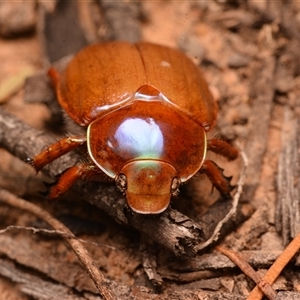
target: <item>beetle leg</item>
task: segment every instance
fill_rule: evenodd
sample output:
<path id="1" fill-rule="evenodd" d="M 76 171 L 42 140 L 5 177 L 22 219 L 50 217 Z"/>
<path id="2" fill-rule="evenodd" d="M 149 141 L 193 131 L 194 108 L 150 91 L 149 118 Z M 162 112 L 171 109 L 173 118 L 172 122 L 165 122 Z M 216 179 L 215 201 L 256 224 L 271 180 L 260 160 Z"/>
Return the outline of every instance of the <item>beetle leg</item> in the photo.
<path id="1" fill-rule="evenodd" d="M 62 194 L 69 190 L 74 183 L 80 179 L 87 180 L 100 174 L 100 175 L 103 173 L 99 173 L 99 168 L 97 168 L 94 164 L 90 163 L 82 163 L 84 164 L 79 164 L 69 168 L 59 175 L 58 176 L 58 180 L 55 184 L 51 186 L 48 195 L 49 198 L 52 199 L 59 197 Z"/>
<path id="2" fill-rule="evenodd" d="M 223 169 L 220 168 L 217 164 L 210 160 L 205 160 L 200 171 L 201 172 L 205 173 L 213 185 L 220 192 L 222 196 L 227 198 L 230 197 L 230 193 L 234 187 L 230 184 L 230 181 L 232 177 L 226 177 L 223 173 Z"/>
<path id="3" fill-rule="evenodd" d="M 225 157 L 230 160 L 233 160 L 237 158 L 238 154 L 238 150 L 226 142 L 222 140 L 216 139 L 212 139 L 207 141 L 207 149 L 213 152 L 221 155 Z"/>
<path id="4" fill-rule="evenodd" d="M 26 162 L 32 165 L 37 172 L 41 169 L 46 165 L 48 164 L 59 157 L 78 147 L 86 142 L 86 136 L 72 136 L 74 137 L 69 137 L 63 138 L 59 140 L 55 143 L 50 146 L 49 146 L 44 150 L 33 158 L 28 158 L 27 157 Z"/>

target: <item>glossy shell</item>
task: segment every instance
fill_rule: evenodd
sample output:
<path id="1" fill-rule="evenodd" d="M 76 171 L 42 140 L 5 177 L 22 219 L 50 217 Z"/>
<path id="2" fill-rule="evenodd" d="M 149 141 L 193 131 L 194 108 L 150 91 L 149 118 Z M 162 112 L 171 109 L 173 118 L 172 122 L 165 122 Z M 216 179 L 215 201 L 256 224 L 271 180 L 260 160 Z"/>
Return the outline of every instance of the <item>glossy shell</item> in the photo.
<path id="1" fill-rule="evenodd" d="M 120 173 L 123 167 L 129 162 L 135 160 L 154 160 L 167 162 L 175 168 L 178 176 L 182 182 L 186 181 L 198 171 L 202 164 L 206 154 L 206 138 L 204 129 L 184 114 L 178 112 L 158 101 L 144 102 L 146 101 L 136 101 L 131 104 L 102 116 L 91 123 L 88 129 L 88 149 L 91 157 L 95 163 L 104 173 L 113 178 Z"/>
<path id="2" fill-rule="evenodd" d="M 69 64 L 64 74 L 59 80 L 57 92 L 60 104 L 77 123 L 83 126 L 89 125 L 92 121 L 108 112 L 124 105 L 132 100 L 135 94 L 142 86 L 147 85 L 155 87 L 164 97 L 166 103 L 172 105 L 193 119 L 207 131 L 211 129 L 215 122 L 217 110 L 216 106 L 200 71 L 185 55 L 178 51 L 170 48 L 149 43 L 132 44 L 125 42 L 110 42 L 101 44 L 92 45 L 79 52 Z"/>
<path id="3" fill-rule="evenodd" d="M 207 147 L 206 132 L 214 126 L 217 110 L 213 99 L 198 67 L 183 54 L 176 50 L 167 47 L 146 43 L 131 44 L 126 42 L 110 42 L 102 44 L 89 46 L 77 54 L 71 61 L 63 74 L 58 77 L 56 88 L 58 99 L 61 105 L 75 122 L 87 128 L 87 144 L 89 155 L 96 166 L 110 177 L 116 179 L 118 186 L 126 193 L 128 205 L 137 213 L 159 213 L 165 210 L 169 204 L 171 195 L 177 193 L 179 184 L 187 180 L 199 171 L 205 159 Z"/>

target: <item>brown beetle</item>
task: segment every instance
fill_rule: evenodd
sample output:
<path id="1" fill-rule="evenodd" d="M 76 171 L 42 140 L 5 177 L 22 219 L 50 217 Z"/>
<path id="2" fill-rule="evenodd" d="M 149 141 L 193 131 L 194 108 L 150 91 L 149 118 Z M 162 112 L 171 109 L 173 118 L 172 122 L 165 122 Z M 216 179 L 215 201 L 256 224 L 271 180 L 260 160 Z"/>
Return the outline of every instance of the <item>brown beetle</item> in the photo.
<path id="1" fill-rule="evenodd" d="M 217 139 L 207 140 L 206 134 L 215 125 L 217 108 L 199 68 L 180 52 L 171 48 L 144 42 L 133 44 L 125 42 L 109 42 L 89 46 L 78 53 L 71 61 L 61 75 L 52 68 L 49 73 L 54 83 L 59 103 L 74 121 L 88 130 L 86 134 L 63 138 L 30 160 L 37 171 L 60 156 L 84 144 L 87 145 L 90 161 L 67 169 L 50 191 L 50 198 L 54 198 L 67 191 L 76 180 L 103 173 L 116 180 L 117 187 L 126 194 L 128 205 L 133 211 L 143 214 L 157 214 L 163 212 L 169 205 L 171 196 L 177 194 L 179 186 L 198 172 L 205 173 L 222 195 L 228 197 L 231 190 L 230 179 L 224 176 L 221 169 L 213 162 L 205 159 L 207 149 L 234 160 L 238 154 L 237 150 L 225 142 Z"/>

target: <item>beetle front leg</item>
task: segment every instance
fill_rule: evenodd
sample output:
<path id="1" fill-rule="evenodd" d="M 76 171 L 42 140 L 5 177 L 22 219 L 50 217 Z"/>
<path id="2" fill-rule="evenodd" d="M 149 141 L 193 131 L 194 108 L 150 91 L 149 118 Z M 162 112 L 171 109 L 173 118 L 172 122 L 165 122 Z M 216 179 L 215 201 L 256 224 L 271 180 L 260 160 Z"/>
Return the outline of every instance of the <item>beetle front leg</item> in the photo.
<path id="1" fill-rule="evenodd" d="M 221 155 L 225 157 L 230 160 L 232 160 L 236 159 L 238 155 L 238 151 L 237 149 L 226 142 L 222 140 L 216 139 L 212 139 L 207 141 L 207 148 L 208 150 Z"/>
<path id="2" fill-rule="evenodd" d="M 234 188 L 230 183 L 230 181 L 232 177 L 226 177 L 223 173 L 223 169 L 220 168 L 217 164 L 210 160 L 206 160 L 203 164 L 201 170 L 200 168 L 200 173 L 205 173 L 213 185 L 219 191 L 222 196 L 226 198 L 230 197 L 230 193 L 233 189 Z"/>
<path id="3" fill-rule="evenodd" d="M 27 158 L 26 162 L 32 165 L 37 172 L 43 168 L 43 167 L 56 159 L 72 150 L 73 150 L 82 145 L 86 142 L 86 136 L 81 135 L 79 136 L 67 137 L 59 140 L 55 143 L 50 146 L 49 146 L 39 154 L 37 155 L 33 158 Z"/>
<path id="4" fill-rule="evenodd" d="M 69 190 L 74 183 L 80 179 L 87 180 L 98 175 L 104 173 L 99 173 L 99 168 L 98 168 L 92 163 L 86 163 L 84 164 L 79 164 L 74 166 L 67 169 L 61 174 L 58 176 L 58 180 L 55 184 L 51 185 L 49 193 L 47 193 L 49 198 L 52 199 L 59 197 L 62 194 Z"/>

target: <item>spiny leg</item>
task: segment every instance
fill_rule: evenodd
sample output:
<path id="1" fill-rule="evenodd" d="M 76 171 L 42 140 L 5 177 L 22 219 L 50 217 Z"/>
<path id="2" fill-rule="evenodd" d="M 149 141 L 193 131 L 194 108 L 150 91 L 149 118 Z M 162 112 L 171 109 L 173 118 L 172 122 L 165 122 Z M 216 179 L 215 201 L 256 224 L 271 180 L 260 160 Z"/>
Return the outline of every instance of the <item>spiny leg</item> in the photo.
<path id="1" fill-rule="evenodd" d="M 223 169 L 220 168 L 217 164 L 210 160 L 205 160 L 200 171 L 201 173 L 205 173 L 213 185 L 220 193 L 223 197 L 228 198 L 230 197 L 230 193 L 234 187 L 230 185 L 230 181 L 232 177 L 226 177 L 223 173 Z"/>
<path id="2" fill-rule="evenodd" d="M 62 194 L 68 191 L 74 183 L 80 179 L 83 180 L 88 180 L 95 176 L 104 175 L 93 163 L 82 163 L 84 164 L 79 164 L 74 166 L 67 169 L 61 174 L 58 177 L 58 181 L 53 185 L 51 185 L 49 193 L 47 193 L 49 198 L 52 199 L 59 197 Z"/>
<path id="3" fill-rule="evenodd" d="M 226 142 L 222 140 L 216 139 L 212 139 L 207 141 L 207 148 L 208 150 L 221 155 L 225 157 L 230 160 L 232 160 L 236 159 L 238 155 L 238 151 L 237 149 Z"/>
<path id="4" fill-rule="evenodd" d="M 59 140 L 55 143 L 50 146 L 49 146 L 44 150 L 33 158 L 27 158 L 26 162 L 32 165 L 37 172 L 43 168 L 43 167 L 56 159 L 72 150 L 73 150 L 82 145 L 86 142 L 86 136 L 82 135 L 78 135 L 80 136 L 75 136 L 63 138 Z"/>

